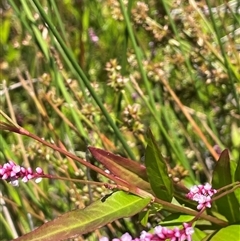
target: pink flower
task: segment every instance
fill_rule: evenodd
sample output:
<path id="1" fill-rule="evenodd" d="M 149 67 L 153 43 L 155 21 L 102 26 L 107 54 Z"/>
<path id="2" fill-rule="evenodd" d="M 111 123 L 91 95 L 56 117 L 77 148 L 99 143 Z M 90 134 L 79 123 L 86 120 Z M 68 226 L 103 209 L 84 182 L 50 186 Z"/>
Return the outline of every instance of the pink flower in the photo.
<path id="1" fill-rule="evenodd" d="M 192 200 L 198 202 L 198 204 L 197 209 L 200 210 L 203 208 L 207 207 L 210 208 L 211 206 L 211 197 L 218 191 L 214 189 L 213 189 L 211 185 L 208 183 L 204 184 L 206 185 L 200 185 L 196 186 L 196 185 L 191 188 L 189 193 L 186 196 L 187 198 Z"/>
<path id="2" fill-rule="evenodd" d="M 27 169 L 16 164 L 12 161 L 10 160 L 9 162 L 4 164 L 3 167 L 1 164 L 0 167 L 0 179 L 8 181 L 11 185 L 16 186 L 20 185 L 19 184 L 19 179 L 21 178 L 23 182 L 26 182 L 34 178 L 36 179 L 37 183 L 41 181 L 41 175 L 43 175 L 43 170 L 39 167 L 36 168 L 36 173 L 34 173 L 30 167 L 28 168 Z"/>
<path id="3" fill-rule="evenodd" d="M 120 237 L 122 238 L 116 238 L 111 241 L 163 241 L 167 240 L 174 241 L 183 241 L 188 240 L 186 241 L 191 241 L 191 237 L 194 231 L 191 225 L 187 223 L 183 223 L 183 228 L 181 229 L 177 227 L 173 228 L 175 229 L 170 229 L 166 227 L 159 226 L 155 227 L 154 232 L 153 234 L 145 231 L 142 231 L 140 238 L 131 239 L 133 238 L 127 233 L 126 233 Z M 100 241 L 109 241 L 109 239 L 105 237 L 104 237 L 99 240 Z"/>
<path id="4" fill-rule="evenodd" d="M 153 236 L 154 235 L 146 232 L 147 231 L 142 231 L 140 236 L 140 240 L 143 241 L 151 241 Z"/>

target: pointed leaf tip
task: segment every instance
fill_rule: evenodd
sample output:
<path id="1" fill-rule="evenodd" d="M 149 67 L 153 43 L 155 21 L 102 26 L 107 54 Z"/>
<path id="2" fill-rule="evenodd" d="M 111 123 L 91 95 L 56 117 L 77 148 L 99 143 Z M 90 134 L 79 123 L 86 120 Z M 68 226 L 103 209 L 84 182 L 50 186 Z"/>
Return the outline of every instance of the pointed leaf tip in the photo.
<path id="1" fill-rule="evenodd" d="M 168 175 L 168 173 L 167 166 L 163 157 L 150 129 L 148 131 L 148 142 L 145 154 L 145 162 L 147 170 L 148 178 L 149 178 L 152 189 L 158 198 L 159 198 L 166 201 L 171 201 L 173 196 L 173 184 L 171 179 Z"/>

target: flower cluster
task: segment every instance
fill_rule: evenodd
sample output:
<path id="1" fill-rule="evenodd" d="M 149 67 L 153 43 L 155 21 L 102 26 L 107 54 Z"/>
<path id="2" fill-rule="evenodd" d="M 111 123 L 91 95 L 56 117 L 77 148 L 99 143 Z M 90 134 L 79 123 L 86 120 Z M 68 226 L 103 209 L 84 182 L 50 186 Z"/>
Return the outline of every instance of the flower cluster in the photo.
<path id="1" fill-rule="evenodd" d="M 14 186 L 18 186 L 19 184 L 19 179 L 21 178 L 24 183 L 25 181 L 25 183 L 31 179 L 36 179 L 35 182 L 38 183 L 40 182 L 42 178 L 41 177 L 43 174 L 43 170 L 39 167 L 36 168 L 36 172 L 34 173 L 30 167 L 29 168 L 25 168 L 18 165 L 12 161 L 8 161 L 10 162 L 3 164 L 5 165 L 0 165 L 0 179 L 5 180 L 9 182 Z"/>
<path id="2" fill-rule="evenodd" d="M 153 234 L 145 231 L 142 231 L 141 236 L 138 238 L 133 239 L 129 233 L 126 233 L 121 236 L 121 238 L 115 238 L 111 241 L 163 241 L 167 240 L 174 241 L 183 241 L 188 240 L 186 241 L 191 241 L 192 239 L 191 237 L 194 232 L 194 231 L 191 225 L 187 223 L 183 223 L 183 227 L 184 228 L 180 229 L 176 227 L 173 229 L 169 229 L 166 227 L 159 226 L 155 227 L 154 232 Z M 108 241 L 110 240 L 106 237 L 102 237 L 99 241 Z"/>
<path id="3" fill-rule="evenodd" d="M 200 185 L 191 187 L 190 191 L 186 196 L 187 198 L 195 201 L 199 203 L 198 204 L 197 209 L 200 210 L 203 208 L 207 207 L 210 208 L 211 206 L 211 198 L 216 192 L 217 194 L 217 190 L 213 189 L 211 185 L 208 183 L 204 184 L 206 185 Z"/>

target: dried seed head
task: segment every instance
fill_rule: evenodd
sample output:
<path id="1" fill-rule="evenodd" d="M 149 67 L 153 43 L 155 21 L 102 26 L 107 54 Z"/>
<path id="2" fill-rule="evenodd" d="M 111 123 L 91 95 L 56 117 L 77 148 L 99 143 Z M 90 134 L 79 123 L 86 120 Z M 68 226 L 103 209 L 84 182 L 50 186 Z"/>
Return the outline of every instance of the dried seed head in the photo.
<path id="1" fill-rule="evenodd" d="M 113 59 L 108 62 L 107 62 L 106 66 L 105 70 L 106 68 L 108 79 L 108 85 L 114 89 L 117 92 L 122 91 L 129 79 L 127 77 L 123 77 L 120 72 L 121 68 L 121 67 L 118 63 L 116 59 Z"/>
<path id="2" fill-rule="evenodd" d="M 149 10 L 148 5 L 146 3 L 142 2 L 138 1 L 140 2 L 137 2 L 136 6 L 132 11 L 133 19 L 137 24 L 141 24 L 145 23 L 146 19 L 148 15 L 147 14 Z"/>

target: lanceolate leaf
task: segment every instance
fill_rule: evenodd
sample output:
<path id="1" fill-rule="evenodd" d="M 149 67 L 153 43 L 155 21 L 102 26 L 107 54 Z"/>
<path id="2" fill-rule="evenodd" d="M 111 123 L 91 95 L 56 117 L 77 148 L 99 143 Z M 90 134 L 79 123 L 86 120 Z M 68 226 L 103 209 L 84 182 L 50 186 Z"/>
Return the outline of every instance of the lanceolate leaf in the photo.
<path id="1" fill-rule="evenodd" d="M 230 160 L 229 156 L 228 151 L 226 148 L 221 154 L 215 168 L 213 172 L 213 176 L 212 185 L 215 189 L 218 189 L 222 187 L 232 183 L 232 180 L 230 168 Z M 230 223 L 236 222 L 236 221 L 240 220 L 239 204 L 238 203 L 237 199 L 234 193 L 231 193 L 227 195 L 222 197 L 215 202 L 219 213 L 225 216 Z"/>
<path id="2" fill-rule="evenodd" d="M 240 160 L 239 160 L 236 167 L 235 171 L 234 180 L 235 182 L 240 181 Z M 237 199 L 240 206 L 240 188 L 239 188 L 237 189 L 236 189 L 234 193 L 235 193 Z"/>
<path id="3" fill-rule="evenodd" d="M 211 235 L 206 239 L 203 240 L 207 241 L 239 241 L 240 239 L 240 235 L 239 230 L 240 232 L 240 225 L 238 224 L 234 224 L 236 225 L 231 225 L 223 228 L 219 230 L 213 234 Z"/>
<path id="4" fill-rule="evenodd" d="M 118 191 L 113 194 L 102 201 L 100 200 L 92 204 L 84 209 L 76 210 L 66 213 L 52 221 L 50 221 L 33 231 L 19 238 L 15 239 L 15 241 L 34 241 L 38 240 L 45 241 L 57 241 L 64 240 L 71 237 L 78 235 L 87 233 L 97 229 L 117 219 L 134 215 L 139 212 L 150 203 L 151 199 L 149 198 L 144 199 L 134 195 L 126 193 L 122 191 Z"/>
<path id="5" fill-rule="evenodd" d="M 169 178 L 166 164 L 164 159 L 152 134 L 150 130 L 149 129 L 148 136 L 148 144 L 146 149 L 145 158 L 145 162 L 148 176 L 152 189 L 158 198 L 159 198 L 166 201 L 171 201 L 173 196 L 173 187 L 172 180 Z"/>
<path id="6" fill-rule="evenodd" d="M 116 155 L 110 152 L 106 151 L 105 150 L 93 147 L 88 147 L 88 148 L 94 157 L 101 162 L 101 161 L 104 157 L 106 160 L 106 158 L 110 161 L 112 161 L 130 171 L 136 174 L 143 179 L 147 181 L 148 179 L 145 166 L 137 162 L 130 159 L 125 158 L 118 155 Z"/>
<path id="7" fill-rule="evenodd" d="M 131 166 L 131 170 L 135 167 L 137 168 L 135 169 L 141 170 L 140 165 L 134 165 L 131 160 L 125 159 L 121 157 L 115 158 L 114 159 L 114 155 L 100 149 L 95 148 L 93 147 L 89 147 L 90 152 L 91 152 L 95 159 L 102 163 L 109 171 L 117 177 L 129 184 L 140 188 L 148 192 L 152 192 L 150 185 L 147 181 L 144 180 L 136 174 L 124 167 L 128 167 Z"/>
<path id="8" fill-rule="evenodd" d="M 240 181 L 240 159 L 237 164 L 237 166 L 235 172 L 234 181 Z"/>

